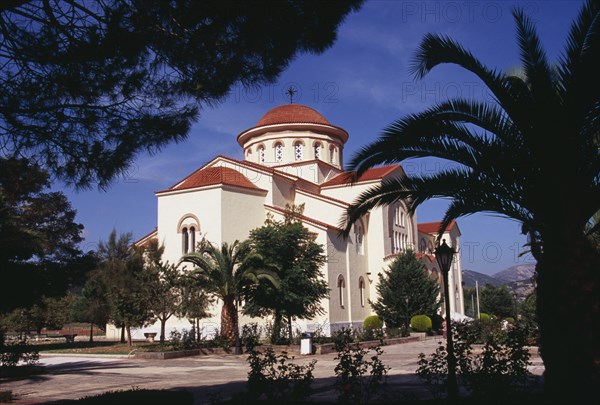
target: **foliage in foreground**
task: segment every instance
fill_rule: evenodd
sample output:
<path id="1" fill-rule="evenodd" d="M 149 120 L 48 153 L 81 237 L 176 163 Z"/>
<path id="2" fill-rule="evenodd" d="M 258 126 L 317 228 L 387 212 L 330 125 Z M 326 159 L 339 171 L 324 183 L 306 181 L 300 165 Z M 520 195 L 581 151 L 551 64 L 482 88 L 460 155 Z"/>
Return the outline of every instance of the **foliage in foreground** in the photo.
<path id="1" fill-rule="evenodd" d="M 338 399 L 343 402 L 358 403 L 367 403 L 376 395 L 377 395 L 386 383 L 387 373 L 390 367 L 384 365 L 379 357 L 384 353 L 380 346 L 375 346 L 371 348 L 362 348 L 359 343 L 355 342 L 351 329 L 344 328 L 337 333 L 337 338 L 335 341 L 335 349 L 337 353 L 335 358 L 338 362 L 334 370 L 336 377 L 336 388 L 339 393 Z M 375 352 L 369 357 L 370 351 Z"/>
<path id="2" fill-rule="evenodd" d="M 313 372 L 317 360 L 312 360 L 308 365 L 300 365 L 293 363 L 294 356 L 290 356 L 284 351 L 277 356 L 272 348 L 267 348 L 264 353 L 257 350 L 252 350 L 247 360 L 250 366 L 250 370 L 248 374 L 247 391 L 249 399 L 256 400 L 261 398 L 274 399 L 293 399 L 297 400 L 306 398 L 310 393 L 311 385 L 314 379 Z"/>
<path id="3" fill-rule="evenodd" d="M 8 343 L 3 340 L 0 343 L 0 367 L 15 367 L 20 362 L 21 362 L 27 365 L 36 365 L 39 359 L 39 352 L 29 345 L 26 339 L 22 339 L 15 342 Z"/>
<path id="4" fill-rule="evenodd" d="M 531 379 L 531 374 L 528 370 L 530 356 L 527 346 L 528 330 L 519 323 L 504 330 L 497 328 L 494 332 L 483 334 L 476 321 L 460 324 L 453 324 L 452 331 L 455 341 L 454 345 L 457 362 L 457 376 L 461 384 L 477 398 L 499 401 L 514 398 L 525 392 L 530 385 Z M 447 389 L 447 352 L 445 346 L 441 343 L 435 352 L 427 356 L 423 352 L 419 356 L 419 367 L 416 371 L 418 375 L 429 387 L 434 397 L 439 398 Z M 483 339 L 483 343 L 479 350 L 472 346 Z"/>
<path id="5" fill-rule="evenodd" d="M 193 404 L 193 396 L 191 392 L 187 391 L 155 390 L 140 389 L 135 387 L 129 390 L 120 390 L 110 391 L 97 395 L 84 397 L 74 402 L 87 405 L 128 404 L 138 404 L 169 403 L 181 405 L 189 405 Z"/>

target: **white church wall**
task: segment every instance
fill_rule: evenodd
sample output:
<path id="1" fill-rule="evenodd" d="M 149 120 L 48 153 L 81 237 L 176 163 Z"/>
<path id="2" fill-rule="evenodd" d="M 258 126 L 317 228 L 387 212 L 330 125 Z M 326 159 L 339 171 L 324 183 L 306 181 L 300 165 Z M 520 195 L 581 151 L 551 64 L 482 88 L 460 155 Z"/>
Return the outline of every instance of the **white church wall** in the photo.
<path id="1" fill-rule="evenodd" d="M 247 192 L 240 192 L 236 190 L 224 188 L 221 197 L 221 208 L 222 216 L 219 220 L 221 224 L 221 242 L 233 243 L 236 240 L 243 241 L 248 239 L 250 230 L 262 226 L 266 218 L 264 209 L 265 193 L 251 191 Z"/>
<path id="2" fill-rule="evenodd" d="M 200 240 L 200 235 L 205 236 L 210 240 L 220 243 L 222 236 L 220 219 L 222 215 L 221 204 L 221 190 L 220 187 L 204 188 L 200 191 L 188 191 L 158 196 L 158 240 L 165 245 L 164 259 L 176 264 L 182 256 L 182 236 L 177 227 L 179 221 L 189 214 L 195 215 L 200 222 L 196 241 Z"/>

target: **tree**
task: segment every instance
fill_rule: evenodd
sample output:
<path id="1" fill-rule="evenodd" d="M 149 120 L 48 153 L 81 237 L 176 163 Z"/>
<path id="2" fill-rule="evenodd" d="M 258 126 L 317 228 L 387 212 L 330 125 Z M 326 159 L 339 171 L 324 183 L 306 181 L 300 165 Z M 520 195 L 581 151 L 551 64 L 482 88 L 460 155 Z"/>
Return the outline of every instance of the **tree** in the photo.
<path id="1" fill-rule="evenodd" d="M 92 256 L 82 254 L 77 245 L 81 240 L 82 225 L 75 222 L 76 213 L 63 193 L 57 192 L 47 192 L 50 183 L 48 174 L 38 166 L 24 159 L 11 158 L 7 159 L 0 157 L 0 273 L 3 281 L 0 285 L 0 312 L 7 312 L 18 307 L 26 308 L 41 301 L 42 297 L 60 297 L 73 285 L 79 283 L 89 268 L 94 264 Z"/>
<path id="2" fill-rule="evenodd" d="M 393 262 L 389 264 L 388 268 L 379 274 L 379 281 L 376 287 L 378 299 L 374 302 L 369 301 L 376 314 L 385 322 L 387 327 L 398 327 L 403 324 L 408 330 L 411 317 L 415 315 L 426 315 L 431 316 L 438 313 L 440 306 L 439 296 L 440 288 L 437 282 L 428 276 L 421 261 L 416 256 L 414 252 L 409 250 L 395 258 Z"/>
<path id="3" fill-rule="evenodd" d="M 147 288 L 151 291 L 152 297 L 149 308 L 155 318 L 159 320 L 161 324 L 160 343 L 164 345 L 166 323 L 170 317 L 176 314 L 186 317 L 188 309 L 192 316 L 197 319 L 206 315 L 205 310 L 208 304 L 206 295 L 202 294 L 198 294 L 190 295 L 186 288 L 186 283 L 185 276 L 178 270 L 177 265 L 162 261 L 162 255 L 164 251 L 164 246 L 159 246 L 157 240 L 152 240 L 145 250 L 146 261 L 145 268 L 145 277 L 148 284 Z M 204 302 L 199 299 L 204 297 Z"/>
<path id="4" fill-rule="evenodd" d="M 563 55 L 555 66 L 549 64 L 531 19 L 520 9 L 514 9 L 522 66 L 522 76 L 512 75 L 488 68 L 458 43 L 447 37 L 429 34 L 424 38 L 417 53 L 412 71 L 420 79 L 438 65 L 450 62 L 472 72 L 487 86 L 494 98 L 486 101 L 455 99 L 438 103 L 425 111 L 402 118 L 388 126 L 378 140 L 360 150 L 349 165 L 358 176 L 370 167 L 383 163 L 401 162 L 405 159 L 432 156 L 454 162 L 439 173 L 388 180 L 362 194 L 348 210 L 345 222 L 347 233 L 355 220 L 375 206 L 390 204 L 400 198 L 408 199 L 411 211 L 430 198 L 444 197 L 451 201 L 443 220 L 439 235 L 453 219 L 478 212 L 489 212 L 519 221 L 523 232 L 528 235 L 532 254 L 537 259 L 537 306 L 546 391 L 551 398 L 571 402 L 592 398 L 600 375 L 600 322 L 600 252 L 585 233 L 586 226 L 593 214 L 598 211 L 600 198 L 600 156 L 599 152 L 600 98 L 600 36 L 598 30 L 600 2 L 586 1 L 571 28 Z M 577 336 L 577 345 L 565 345 L 573 336 Z"/>
<path id="5" fill-rule="evenodd" d="M 211 0 L 138 1 L 94 0 L 25 0 L 0 3 L 0 50 L 3 60 L 0 76 L 0 115 L 1 155 L 6 156 L 25 156 L 36 160 L 50 172 L 82 188 L 96 182 L 103 188 L 116 176 L 125 172 L 139 151 L 155 152 L 167 144 L 184 140 L 202 107 L 218 104 L 234 85 L 254 86 L 272 82 L 299 52 L 321 53 L 334 43 L 338 26 L 350 12 L 358 10 L 364 0 L 306 1 L 292 0 L 231 3 Z"/>
<path id="6" fill-rule="evenodd" d="M 480 310 L 491 315 L 495 315 L 501 318 L 511 317 L 516 318 L 516 303 L 515 299 L 506 285 L 496 287 L 490 284 L 486 284 L 484 288 L 481 290 L 480 297 Z"/>
<path id="7" fill-rule="evenodd" d="M 131 328 L 144 326 L 154 321 L 150 308 L 150 303 L 152 295 L 144 270 L 144 260 L 141 250 L 132 245 L 132 233 L 121 234 L 118 238 L 114 228 L 106 242 L 100 241 L 98 248 L 98 252 L 101 262 L 94 276 L 99 278 L 106 289 L 111 308 L 110 320 L 116 325 L 122 327 L 127 334 L 128 345 L 132 345 Z"/>
<path id="8" fill-rule="evenodd" d="M 311 319 L 323 312 L 320 301 L 329 295 L 328 285 L 320 269 L 326 260 L 323 247 L 315 242 L 315 236 L 297 220 L 297 215 L 302 214 L 303 206 L 289 207 L 284 221 L 275 221 L 269 217 L 263 227 L 252 230 L 250 234 L 250 239 L 257 252 L 262 256 L 269 267 L 273 268 L 280 280 L 280 285 L 277 289 L 271 285 L 263 283 L 256 288 L 249 292 L 249 296 L 243 311 L 252 316 L 264 316 L 270 314 L 274 315 L 272 342 L 278 341 L 281 337 L 282 319 L 287 319 L 288 337 L 292 339 L 292 318 Z"/>
<path id="9" fill-rule="evenodd" d="M 88 322 L 90 325 L 90 334 L 89 341 L 93 343 L 93 329 L 94 325 L 98 326 L 103 331 L 110 320 L 111 310 L 111 304 L 109 299 L 108 288 L 98 277 L 90 277 L 85 284 L 81 292 L 81 295 L 77 297 L 73 305 L 72 312 L 72 320 L 79 322 Z"/>
<path id="10" fill-rule="evenodd" d="M 249 286 L 258 284 L 260 280 L 264 280 L 275 286 L 280 285 L 277 276 L 271 271 L 264 268 L 262 258 L 254 252 L 249 243 L 236 241 L 230 245 L 224 242 L 220 247 L 203 239 L 200 243 L 196 252 L 185 255 L 181 258 L 181 262 L 187 262 L 196 266 L 192 273 L 198 287 L 203 289 L 214 297 L 223 301 L 221 313 L 221 336 L 233 343 L 239 336 L 239 330 L 237 305 L 244 296 L 245 291 Z"/>

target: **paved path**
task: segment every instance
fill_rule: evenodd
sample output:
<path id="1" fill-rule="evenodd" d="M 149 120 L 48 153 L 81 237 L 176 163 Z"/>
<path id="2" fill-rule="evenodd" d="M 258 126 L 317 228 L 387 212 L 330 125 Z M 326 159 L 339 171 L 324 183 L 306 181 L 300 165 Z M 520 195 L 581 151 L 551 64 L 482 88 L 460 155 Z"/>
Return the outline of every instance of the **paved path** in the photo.
<path id="1" fill-rule="evenodd" d="M 15 404 L 41 404 L 93 395 L 112 390 L 128 390 L 135 386 L 141 389 L 185 389 L 193 392 L 195 404 L 208 404 L 227 399 L 236 393 L 244 391 L 249 368 L 246 360 L 247 356 L 225 355 L 198 356 L 168 360 L 141 360 L 124 356 L 56 355 L 42 354 L 39 363 L 46 368 L 46 373 L 17 380 L 0 381 L 2 390 L 11 390 L 17 399 Z M 424 399 L 431 398 L 431 394 L 415 375 L 419 353 L 433 354 L 440 339 L 429 338 L 421 341 L 385 346 L 381 360 L 390 367 L 388 382 L 389 390 L 395 399 L 408 398 Z M 311 398 L 317 401 L 335 399 L 336 392 L 331 389 L 334 380 L 335 354 L 308 356 L 296 356 L 294 363 L 304 364 L 316 358 L 314 387 L 316 392 Z M 542 375 L 543 366 L 539 357 L 533 355 L 531 371 L 536 375 Z"/>

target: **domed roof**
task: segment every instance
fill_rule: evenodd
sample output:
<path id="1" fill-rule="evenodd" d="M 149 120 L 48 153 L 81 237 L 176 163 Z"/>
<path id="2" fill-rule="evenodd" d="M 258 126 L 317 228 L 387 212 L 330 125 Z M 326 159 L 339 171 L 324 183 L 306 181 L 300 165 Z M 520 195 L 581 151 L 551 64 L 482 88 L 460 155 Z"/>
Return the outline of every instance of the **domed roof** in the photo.
<path id="1" fill-rule="evenodd" d="M 245 143 L 254 138 L 262 135 L 268 132 L 279 132 L 293 130 L 307 130 L 322 134 L 326 134 L 334 137 L 340 140 L 342 144 L 346 142 L 348 138 L 348 134 L 344 129 L 331 124 L 326 118 L 314 109 L 304 105 L 298 104 L 284 104 L 271 109 L 259 120 L 255 126 L 240 133 L 237 138 L 238 144 L 244 148 Z"/>
<path id="2" fill-rule="evenodd" d="M 278 124 L 297 123 L 307 123 L 327 125 L 331 125 L 330 122 L 317 111 L 307 106 L 299 104 L 286 104 L 275 107 L 270 110 L 257 122 L 257 126 L 261 126 Z"/>

